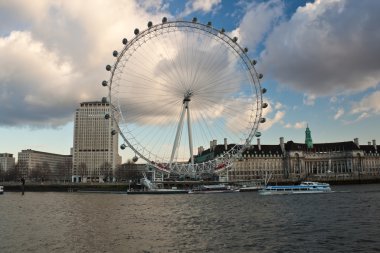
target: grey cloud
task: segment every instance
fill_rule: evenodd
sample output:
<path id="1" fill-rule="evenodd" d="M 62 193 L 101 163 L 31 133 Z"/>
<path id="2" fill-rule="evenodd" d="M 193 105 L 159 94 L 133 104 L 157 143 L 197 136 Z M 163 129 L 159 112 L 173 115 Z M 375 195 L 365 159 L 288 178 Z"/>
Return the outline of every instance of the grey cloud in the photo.
<path id="1" fill-rule="evenodd" d="M 353 1 L 319 1 L 298 9 L 289 21 L 284 22 L 274 29 L 273 33 L 269 35 L 265 44 L 266 48 L 261 55 L 266 74 L 268 73 L 281 84 L 293 87 L 294 89 L 320 96 L 341 93 L 347 93 L 361 91 L 377 85 L 380 80 L 380 59 L 379 55 L 380 49 L 380 16 L 378 12 L 380 8 L 380 2 L 371 0 Z"/>

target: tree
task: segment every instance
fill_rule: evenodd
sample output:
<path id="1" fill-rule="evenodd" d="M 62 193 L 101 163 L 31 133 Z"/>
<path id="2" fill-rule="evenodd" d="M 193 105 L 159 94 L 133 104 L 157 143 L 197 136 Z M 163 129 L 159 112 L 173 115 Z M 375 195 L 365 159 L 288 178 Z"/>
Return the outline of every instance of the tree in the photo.
<path id="1" fill-rule="evenodd" d="M 104 177 L 103 178 L 103 181 L 106 182 L 111 181 L 112 175 L 112 166 L 109 162 L 105 162 L 101 167 L 100 172 L 100 176 Z"/>
<path id="2" fill-rule="evenodd" d="M 42 164 L 38 163 L 37 163 L 33 169 L 31 169 L 30 176 L 29 176 L 32 180 L 37 181 L 41 181 L 42 179 Z"/>
<path id="3" fill-rule="evenodd" d="M 78 171 L 78 175 L 80 176 L 82 181 L 83 181 L 84 174 L 85 176 L 87 172 L 87 167 L 86 163 L 83 163 L 83 162 L 79 164 Z"/>
<path id="4" fill-rule="evenodd" d="M 0 181 L 4 181 L 5 179 L 5 174 L 6 176 L 5 170 L 4 170 L 2 165 L 0 163 Z"/>

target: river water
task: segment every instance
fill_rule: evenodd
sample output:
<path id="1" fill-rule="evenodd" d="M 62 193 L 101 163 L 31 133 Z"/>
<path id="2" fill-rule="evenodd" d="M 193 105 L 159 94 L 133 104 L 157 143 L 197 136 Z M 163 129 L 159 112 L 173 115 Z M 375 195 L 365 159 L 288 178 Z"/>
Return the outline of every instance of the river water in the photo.
<path id="1" fill-rule="evenodd" d="M 256 192 L 218 194 L 140 195 L 81 193 L 40 193 L 26 192 L 24 196 L 19 193 L 6 193 L 0 196 L 0 252 L 172 252 L 380 252 L 380 184 L 366 185 L 336 186 L 332 189 L 338 192 L 327 194 L 293 195 L 281 196 L 261 196 Z"/>

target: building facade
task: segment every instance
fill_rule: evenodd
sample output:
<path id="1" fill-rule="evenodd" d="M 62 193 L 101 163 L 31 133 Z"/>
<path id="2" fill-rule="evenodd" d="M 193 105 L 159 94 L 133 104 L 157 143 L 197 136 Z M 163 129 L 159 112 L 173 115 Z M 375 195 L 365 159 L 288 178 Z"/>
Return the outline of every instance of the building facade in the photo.
<path id="1" fill-rule="evenodd" d="M 37 176 L 40 179 L 52 181 L 64 181 L 70 178 L 71 173 L 72 161 L 72 155 L 65 155 L 57 154 L 26 149 L 18 153 L 18 164 L 20 171 L 22 177 L 37 180 Z"/>
<path id="2" fill-rule="evenodd" d="M 73 153 L 73 159 L 72 182 L 84 182 L 93 181 L 100 182 L 112 180 L 117 165 L 121 164 L 121 159 L 118 153 L 118 136 L 115 131 L 111 134 L 113 130 L 117 129 L 115 121 L 110 118 L 106 120 L 105 116 L 106 114 L 111 115 L 111 105 L 103 99 L 102 101 L 88 102 L 81 103 L 79 108 L 76 110 L 74 128 Z"/>
<path id="3" fill-rule="evenodd" d="M 0 171 L 4 171 L 5 172 L 9 170 L 14 168 L 15 164 L 15 157 L 13 157 L 13 154 L 5 153 L 0 153 Z"/>
<path id="4" fill-rule="evenodd" d="M 331 181 L 376 179 L 380 179 L 380 146 L 376 145 L 375 139 L 367 145 L 360 145 L 357 138 L 352 141 L 329 143 L 312 143 L 310 130 L 307 127 L 305 143 L 296 143 L 292 141 L 285 142 L 282 136 L 278 145 L 261 145 L 259 138 L 256 145 L 252 145 L 243 152 L 234 162 L 227 175 L 228 181 L 246 181 L 261 180 L 265 179 L 274 182 L 309 180 L 322 180 Z M 213 146 L 206 150 L 201 149 L 201 155 L 198 154 L 195 160 L 204 161 L 204 158 L 212 159 L 231 146 L 226 144 Z"/>

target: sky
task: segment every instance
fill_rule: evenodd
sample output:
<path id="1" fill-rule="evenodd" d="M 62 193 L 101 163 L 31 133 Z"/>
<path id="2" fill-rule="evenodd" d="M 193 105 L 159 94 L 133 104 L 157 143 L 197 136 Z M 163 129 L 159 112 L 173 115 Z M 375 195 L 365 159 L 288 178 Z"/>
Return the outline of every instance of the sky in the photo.
<path id="1" fill-rule="evenodd" d="M 264 114 L 268 121 L 260 127 L 262 144 L 277 144 L 281 136 L 287 141 L 304 142 L 306 125 L 310 127 L 314 143 L 350 141 L 358 137 L 362 145 L 376 138 L 380 143 L 380 85 L 380 1 L 368 0 L 323 0 L 319 1 L 297 0 L 253 0 L 249 1 L 207 0 L 182 1 L 168 0 L 120 0 L 116 1 L 96 0 L 79 1 L 71 0 L 39 0 L 33 1 L 11 0 L 0 0 L 0 153 L 10 153 L 17 157 L 17 153 L 24 149 L 29 149 L 60 154 L 69 154 L 73 143 L 73 123 L 75 110 L 81 102 L 99 100 L 108 94 L 100 82 L 109 76 L 104 67 L 115 62 L 111 52 L 122 47 L 121 38 L 133 38 L 135 28 L 145 29 L 148 21 L 159 24 L 164 16 L 171 20 L 190 20 L 196 16 L 201 23 L 211 22 L 214 27 L 223 27 L 230 36 L 237 36 L 240 46 L 249 48 L 248 57 L 257 60 L 256 70 L 265 75 L 260 85 L 268 89 L 264 100 L 270 105 Z"/>

